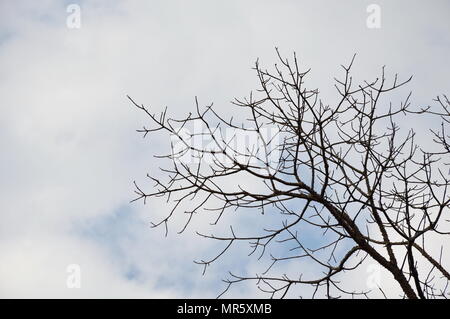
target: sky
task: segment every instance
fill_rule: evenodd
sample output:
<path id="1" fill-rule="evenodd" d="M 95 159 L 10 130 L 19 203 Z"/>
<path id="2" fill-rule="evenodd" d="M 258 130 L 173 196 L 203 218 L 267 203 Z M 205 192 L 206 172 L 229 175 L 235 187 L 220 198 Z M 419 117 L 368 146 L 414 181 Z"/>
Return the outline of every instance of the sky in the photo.
<path id="1" fill-rule="evenodd" d="M 210 267 L 205 275 L 193 261 L 213 255 L 218 246 L 193 235 L 195 227 L 181 236 L 172 230 L 165 239 L 163 229 L 150 229 L 150 222 L 167 211 L 167 205 L 160 201 L 129 203 L 134 197 L 133 180 L 144 182 L 146 173 L 158 167 L 153 155 L 168 145 L 167 139 L 143 139 L 136 131 L 149 121 L 131 105 L 126 95 L 158 112 L 167 106 L 173 115 L 185 114 L 193 109 L 195 95 L 203 105 L 214 102 L 219 111 L 229 112 L 232 98 L 245 96 L 257 83 L 252 67 L 257 58 L 268 67 L 276 60 L 275 46 L 286 56 L 296 52 L 301 64 L 311 69 L 310 86 L 320 88 L 325 98 L 333 98 L 333 77 L 341 74 L 341 64 L 348 63 L 355 52 L 354 74 L 357 79 L 374 79 L 385 64 L 388 74 L 400 73 L 400 79 L 415 75 L 405 92 L 413 91 L 412 100 L 417 105 L 427 105 L 439 94 L 449 93 L 450 21 L 448 17 L 450 6 L 448 1 L 289 1 L 114 1 L 0 0 L 0 261 L 0 297 L 84 298 L 153 298 L 216 297 L 224 288 L 222 280 L 230 269 L 250 273 L 258 268 L 258 261 L 243 258 L 237 253 Z M 367 7 L 374 3 L 380 7 L 380 28 L 369 28 Z M 68 6 L 74 4 L 80 8 L 80 28 L 70 28 Z M 235 287 L 230 296 L 259 296 L 256 286 Z M 70 288 L 68 282 L 74 264 L 82 284 Z M 363 268 L 359 281 L 364 284 L 368 275 Z M 424 123 L 413 123 L 419 132 Z M 249 247 L 237 247 L 244 255 Z"/>

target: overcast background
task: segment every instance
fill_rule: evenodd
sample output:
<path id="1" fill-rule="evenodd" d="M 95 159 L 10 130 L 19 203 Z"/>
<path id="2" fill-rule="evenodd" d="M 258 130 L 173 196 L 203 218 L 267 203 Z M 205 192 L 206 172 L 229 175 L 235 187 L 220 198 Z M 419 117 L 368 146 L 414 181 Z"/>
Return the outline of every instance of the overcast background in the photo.
<path id="1" fill-rule="evenodd" d="M 211 266 L 205 276 L 193 260 L 211 256 L 215 250 L 209 243 L 187 234 L 179 236 L 172 231 L 166 239 L 162 229 L 149 229 L 153 214 L 159 214 L 168 208 L 156 202 L 129 204 L 134 199 L 132 180 L 144 181 L 145 173 L 157 167 L 152 157 L 168 140 L 144 140 L 134 131 L 148 122 L 126 99 L 126 94 L 158 111 L 167 105 L 172 114 L 184 114 L 192 110 L 195 95 L 204 105 L 214 101 L 218 109 L 227 110 L 231 98 L 245 96 L 257 83 L 251 67 L 258 56 L 263 65 L 270 66 L 275 60 L 275 45 L 287 56 L 295 52 L 305 68 L 312 67 L 311 86 L 321 88 L 325 94 L 332 91 L 332 78 L 342 73 L 339 64 L 347 63 L 357 53 L 354 71 L 360 79 L 377 77 L 383 64 L 391 74 L 397 72 L 404 78 L 415 75 L 407 90 L 413 90 L 412 102 L 417 105 L 427 105 L 437 94 L 449 93 L 450 55 L 450 2 L 445 1 L 176 1 L 16 1 L 0 0 L 0 297 L 216 297 L 224 287 L 221 280 L 229 269 L 252 271 L 256 260 L 230 256 L 222 263 Z M 367 5 L 377 3 L 381 9 L 381 28 L 367 28 Z M 81 28 L 67 27 L 67 6 L 73 3 L 81 7 Z M 81 288 L 67 288 L 68 268 L 73 263 L 81 268 Z M 258 296 L 254 286 L 237 286 L 230 296 Z M 364 284 L 368 276 L 362 275 L 354 279 Z"/>

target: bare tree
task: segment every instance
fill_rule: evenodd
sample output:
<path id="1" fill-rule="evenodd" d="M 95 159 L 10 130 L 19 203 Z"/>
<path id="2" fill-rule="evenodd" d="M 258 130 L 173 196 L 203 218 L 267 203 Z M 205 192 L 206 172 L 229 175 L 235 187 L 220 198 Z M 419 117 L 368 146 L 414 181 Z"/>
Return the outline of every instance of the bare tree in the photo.
<path id="1" fill-rule="evenodd" d="M 369 296 L 371 289 L 348 289 L 339 276 L 354 270 L 369 259 L 386 269 L 398 284 L 405 298 L 447 298 L 450 273 L 444 268 L 442 243 L 449 240 L 449 138 L 446 127 L 450 120 L 450 102 L 446 96 L 438 97 L 433 105 L 412 109 L 410 101 L 411 92 L 399 103 L 387 102 L 384 97 L 411 80 L 399 81 L 397 75 L 388 83 L 383 66 L 380 78 L 355 85 L 350 72 L 354 59 L 344 68 L 343 78 L 334 80 L 338 99 L 332 106 L 323 102 L 318 90 L 305 87 L 305 80 L 309 72 L 301 70 L 295 54 L 291 60 L 283 58 L 277 50 L 279 62 L 272 71 L 264 70 L 257 61 L 254 67 L 261 87 L 244 99 L 236 99 L 231 103 L 242 108 L 240 122 L 220 115 L 212 105 L 201 108 L 196 98 L 196 111 L 181 119 L 168 119 L 167 110 L 155 115 L 146 107 L 129 98 L 134 105 L 145 113 L 152 123 L 152 127 L 137 130 L 145 136 L 161 131 L 172 135 L 171 153 L 157 157 L 164 161 L 170 160 L 170 167 L 162 169 L 164 177 L 148 176 L 155 184 L 154 191 L 147 192 L 135 182 L 137 201 L 162 196 L 174 205 L 170 214 L 152 225 L 166 227 L 183 203 L 190 204 L 184 231 L 197 214 L 215 214 L 215 224 L 219 224 L 228 211 L 269 210 L 278 217 L 278 223 L 269 229 L 253 228 L 253 234 L 240 235 L 232 226 L 216 228 L 225 235 L 197 233 L 203 237 L 224 242 L 224 248 L 212 258 L 196 262 L 206 267 L 216 261 L 237 242 L 249 242 L 252 253 L 266 254 L 273 245 L 286 246 L 270 253 L 271 261 L 263 272 L 254 276 L 247 276 L 230 273 L 225 291 L 238 282 L 255 281 L 260 289 L 275 297 L 285 297 L 293 286 L 306 285 L 313 287 L 311 297 Z M 277 273 L 276 268 L 281 263 L 293 263 L 301 259 L 307 259 L 316 265 L 317 273 L 305 275 L 300 271 L 295 277 Z M 419 117 L 434 125 L 420 134 L 422 145 L 418 145 L 415 130 L 403 128 L 412 117 Z M 301 235 L 302 224 L 322 235 L 313 248 Z M 243 146 L 237 139 L 241 133 L 257 137 L 257 142 Z M 262 187 L 248 187 L 238 183 L 243 177 L 261 182 Z M 186 128 L 200 122 L 203 130 L 192 133 Z M 195 137 L 210 141 L 205 145 L 192 142 Z M 231 178 L 235 182 L 231 188 L 222 184 Z M 429 249 L 441 245 L 440 255 Z M 380 285 L 379 290 L 387 296 Z"/>

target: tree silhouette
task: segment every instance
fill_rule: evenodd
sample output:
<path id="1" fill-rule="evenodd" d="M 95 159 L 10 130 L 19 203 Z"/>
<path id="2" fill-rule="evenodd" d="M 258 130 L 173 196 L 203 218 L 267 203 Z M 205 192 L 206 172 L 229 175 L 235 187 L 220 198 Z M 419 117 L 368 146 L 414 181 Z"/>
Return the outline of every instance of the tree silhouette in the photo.
<path id="1" fill-rule="evenodd" d="M 251 235 L 241 235 L 232 227 L 215 227 L 228 235 L 197 233 L 206 238 L 224 242 L 224 247 L 212 259 L 196 261 L 205 267 L 216 261 L 237 242 L 249 242 L 253 252 L 264 256 L 272 245 L 269 268 L 253 277 L 230 273 L 224 293 L 234 284 L 245 281 L 255 281 L 260 289 L 274 297 L 285 297 L 293 286 L 308 285 L 314 288 L 311 297 L 370 296 L 371 289 L 356 290 L 345 288 L 339 276 L 355 270 L 367 259 L 386 269 L 401 288 L 404 298 L 447 298 L 450 275 L 443 265 L 443 251 L 437 256 L 430 251 L 430 238 L 439 244 L 448 239 L 449 205 L 449 136 L 445 129 L 450 120 L 450 102 L 445 95 L 435 99 L 433 105 L 414 109 L 410 102 L 411 93 L 397 105 L 385 101 L 385 96 L 412 80 L 399 81 L 397 75 L 388 83 L 383 66 L 380 78 L 355 85 L 350 72 L 355 56 L 344 69 L 343 78 L 334 80 L 338 98 L 332 106 L 319 99 L 319 90 L 305 87 L 305 80 L 310 70 L 302 71 L 295 54 L 291 60 L 282 58 L 277 48 L 278 62 L 272 72 L 262 68 L 257 60 L 255 68 L 260 87 L 245 99 L 236 99 L 231 103 L 241 108 L 240 121 L 220 115 L 212 105 L 201 108 L 196 98 L 196 111 L 180 119 L 169 118 L 166 111 L 155 115 L 146 107 L 129 98 L 150 120 L 153 126 L 137 130 L 145 136 L 161 131 L 171 135 L 171 153 L 157 157 L 164 162 L 170 162 L 170 167 L 161 169 L 165 178 L 147 175 L 155 184 L 154 191 L 147 192 L 135 182 L 137 201 L 162 196 L 174 205 L 171 212 L 152 226 L 168 228 L 168 223 L 177 212 L 187 213 L 188 219 L 181 231 L 185 231 L 196 214 L 216 214 L 214 225 L 219 225 L 227 211 L 255 210 L 268 211 L 278 218 L 270 229 L 254 227 Z M 415 131 L 403 128 L 402 124 L 418 116 L 433 124 L 428 143 L 417 145 Z M 295 277 L 277 273 L 279 263 L 294 263 L 301 258 L 315 264 L 317 274 L 298 273 Z M 301 234 L 305 226 L 321 238 L 312 246 Z M 244 179 L 255 181 L 259 186 L 244 186 L 239 181 Z M 180 208 L 184 203 L 192 207 L 186 211 Z M 191 129 L 200 123 L 202 130 Z M 378 289 L 387 296 L 380 285 Z"/>

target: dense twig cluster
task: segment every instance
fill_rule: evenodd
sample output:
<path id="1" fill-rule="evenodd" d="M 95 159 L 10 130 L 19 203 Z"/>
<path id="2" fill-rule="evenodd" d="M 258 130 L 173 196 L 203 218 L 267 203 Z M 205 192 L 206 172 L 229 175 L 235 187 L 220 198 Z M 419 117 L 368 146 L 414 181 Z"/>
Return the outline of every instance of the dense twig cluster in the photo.
<path id="1" fill-rule="evenodd" d="M 266 71 L 256 61 L 255 70 L 261 87 L 247 98 L 232 103 L 243 108 L 245 121 L 239 124 L 218 114 L 211 104 L 202 110 L 197 103 L 196 112 L 180 120 L 168 118 L 166 111 L 159 115 L 152 114 L 149 109 L 132 101 L 134 105 L 146 113 L 154 126 L 138 130 L 145 135 L 157 131 L 165 131 L 176 137 L 177 150 L 160 157 L 171 160 L 171 168 L 163 170 L 169 181 L 149 176 L 155 183 L 155 191 L 148 193 L 136 184 L 137 200 L 162 195 L 175 204 L 171 212 L 153 226 L 167 225 L 182 203 L 199 199 L 188 213 L 189 217 L 183 232 L 195 213 L 217 213 L 216 224 L 228 210 L 256 209 L 272 209 L 278 211 L 279 223 L 270 229 L 255 229 L 253 236 L 239 236 L 231 226 L 227 236 L 199 234 L 204 237 L 226 242 L 225 247 L 213 259 L 198 261 L 205 267 L 217 260 L 237 242 L 249 242 L 254 252 L 265 254 L 267 247 L 275 243 L 290 246 L 289 253 L 279 256 L 270 255 L 272 262 L 266 271 L 252 277 L 233 275 L 226 281 L 229 286 L 244 281 L 256 281 L 260 289 L 278 297 L 284 297 L 293 286 L 302 284 L 314 287 L 313 295 L 331 298 L 348 294 L 368 296 L 369 290 L 358 291 L 345 289 L 337 279 L 340 273 L 354 270 L 369 257 L 391 274 L 407 298 L 424 298 L 447 297 L 450 274 L 444 267 L 441 256 L 435 256 L 428 250 L 430 236 L 440 242 L 448 241 L 449 203 L 449 138 L 446 127 L 450 121 L 450 102 L 446 96 L 437 97 L 435 106 L 412 110 L 409 94 L 397 107 L 382 100 L 385 95 L 410 81 L 398 81 L 397 74 L 389 85 L 383 68 L 380 77 L 373 81 L 355 84 L 350 73 L 354 57 L 348 66 L 343 66 L 343 79 L 335 79 L 338 101 L 333 105 L 325 104 L 319 97 L 319 90 L 306 88 L 304 81 L 310 71 L 301 71 L 295 53 L 292 61 L 282 58 L 277 50 L 279 61 L 273 72 Z M 434 142 L 421 147 L 416 144 L 415 130 L 403 130 L 398 124 L 413 116 L 427 117 L 433 124 L 431 135 Z M 296 278 L 273 274 L 275 266 L 283 262 L 294 262 L 299 259 L 307 259 L 320 269 L 317 276 L 306 276 L 300 272 Z M 224 129 L 258 135 L 258 144 L 238 148 L 231 142 L 236 136 L 224 137 Z M 244 187 L 237 183 L 230 191 L 222 186 L 223 178 L 235 177 L 237 181 L 243 175 L 263 182 L 263 189 Z M 324 235 L 315 248 L 309 247 L 297 229 L 302 223 Z M 198 121 L 206 128 L 200 133 L 182 134 L 182 130 Z M 193 145 L 191 140 L 196 134 L 211 141 L 208 147 Z M 269 139 L 262 132 L 267 128 L 277 130 Z M 188 153 L 195 161 L 180 160 Z M 220 207 L 208 207 L 210 203 L 220 203 Z"/>

